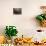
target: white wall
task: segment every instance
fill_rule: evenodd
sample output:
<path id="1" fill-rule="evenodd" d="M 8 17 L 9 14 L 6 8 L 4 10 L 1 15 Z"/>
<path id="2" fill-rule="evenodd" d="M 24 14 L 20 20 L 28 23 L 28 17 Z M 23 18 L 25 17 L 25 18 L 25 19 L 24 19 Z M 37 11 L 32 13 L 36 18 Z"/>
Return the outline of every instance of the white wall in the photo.
<path id="1" fill-rule="evenodd" d="M 19 34 L 18 34 L 20 36 L 20 34 L 22 34 L 23 33 L 25 36 L 31 36 L 31 33 L 36 33 L 36 29 L 39 29 L 40 28 L 38 25 L 35 19 L 35 18 L 37 14 L 40 14 L 41 13 L 40 8 L 39 8 L 41 5 L 46 5 L 46 0 L 0 0 L 0 32 L 1 34 L 4 33 L 4 29 L 6 25 L 15 25 L 17 28 L 19 32 Z M 13 15 L 13 8 L 22 8 L 22 15 L 17 15 L 17 16 L 16 15 Z M 1 32 L 2 32 L 2 33 Z"/>

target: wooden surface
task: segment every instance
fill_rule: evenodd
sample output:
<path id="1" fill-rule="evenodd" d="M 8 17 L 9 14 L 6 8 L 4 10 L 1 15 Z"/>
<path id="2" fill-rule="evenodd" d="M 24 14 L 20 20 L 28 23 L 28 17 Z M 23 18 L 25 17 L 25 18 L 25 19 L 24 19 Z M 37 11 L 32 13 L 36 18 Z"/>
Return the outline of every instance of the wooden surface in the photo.
<path id="1" fill-rule="evenodd" d="M 20 44 L 14 46 L 46 46 L 46 44 L 39 45 L 29 44 L 18 45 Z"/>

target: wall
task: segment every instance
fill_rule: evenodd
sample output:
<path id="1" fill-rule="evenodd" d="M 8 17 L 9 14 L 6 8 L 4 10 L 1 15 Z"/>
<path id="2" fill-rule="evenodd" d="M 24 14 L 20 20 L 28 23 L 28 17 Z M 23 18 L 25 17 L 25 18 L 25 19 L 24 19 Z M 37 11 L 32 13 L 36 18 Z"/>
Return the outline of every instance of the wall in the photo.
<path id="1" fill-rule="evenodd" d="M 36 29 L 42 29 L 41 27 L 39 27 L 38 23 L 36 22 L 35 17 L 37 14 L 40 14 L 41 12 L 40 8 L 39 8 L 41 5 L 46 5 L 46 0 L 0 0 L 0 32 L 1 34 L 3 33 L 4 34 L 4 30 L 6 25 L 15 25 L 17 27 L 18 31 L 19 31 L 18 36 L 21 36 L 23 34 L 24 36 L 31 36 L 31 34 L 36 33 Z M 17 15 L 17 16 L 16 15 L 13 15 L 13 8 L 22 8 L 22 15 Z M 44 29 L 44 28 L 43 29 Z"/>

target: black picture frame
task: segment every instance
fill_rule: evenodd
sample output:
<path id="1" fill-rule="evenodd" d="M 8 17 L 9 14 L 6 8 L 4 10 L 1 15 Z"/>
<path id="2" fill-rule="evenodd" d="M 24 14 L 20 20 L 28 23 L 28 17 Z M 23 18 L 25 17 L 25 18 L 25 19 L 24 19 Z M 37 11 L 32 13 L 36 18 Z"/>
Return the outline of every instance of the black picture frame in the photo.
<path id="1" fill-rule="evenodd" d="M 21 15 L 22 13 L 22 8 L 13 8 L 13 14 L 16 15 Z"/>

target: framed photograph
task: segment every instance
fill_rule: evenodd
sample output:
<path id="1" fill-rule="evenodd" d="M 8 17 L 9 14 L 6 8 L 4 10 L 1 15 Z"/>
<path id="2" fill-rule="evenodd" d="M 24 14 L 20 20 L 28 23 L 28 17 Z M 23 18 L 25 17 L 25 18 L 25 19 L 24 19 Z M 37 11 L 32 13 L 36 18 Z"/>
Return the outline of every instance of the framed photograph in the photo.
<path id="1" fill-rule="evenodd" d="M 14 15 L 18 15 L 22 14 L 22 8 L 13 8 L 13 13 Z"/>

